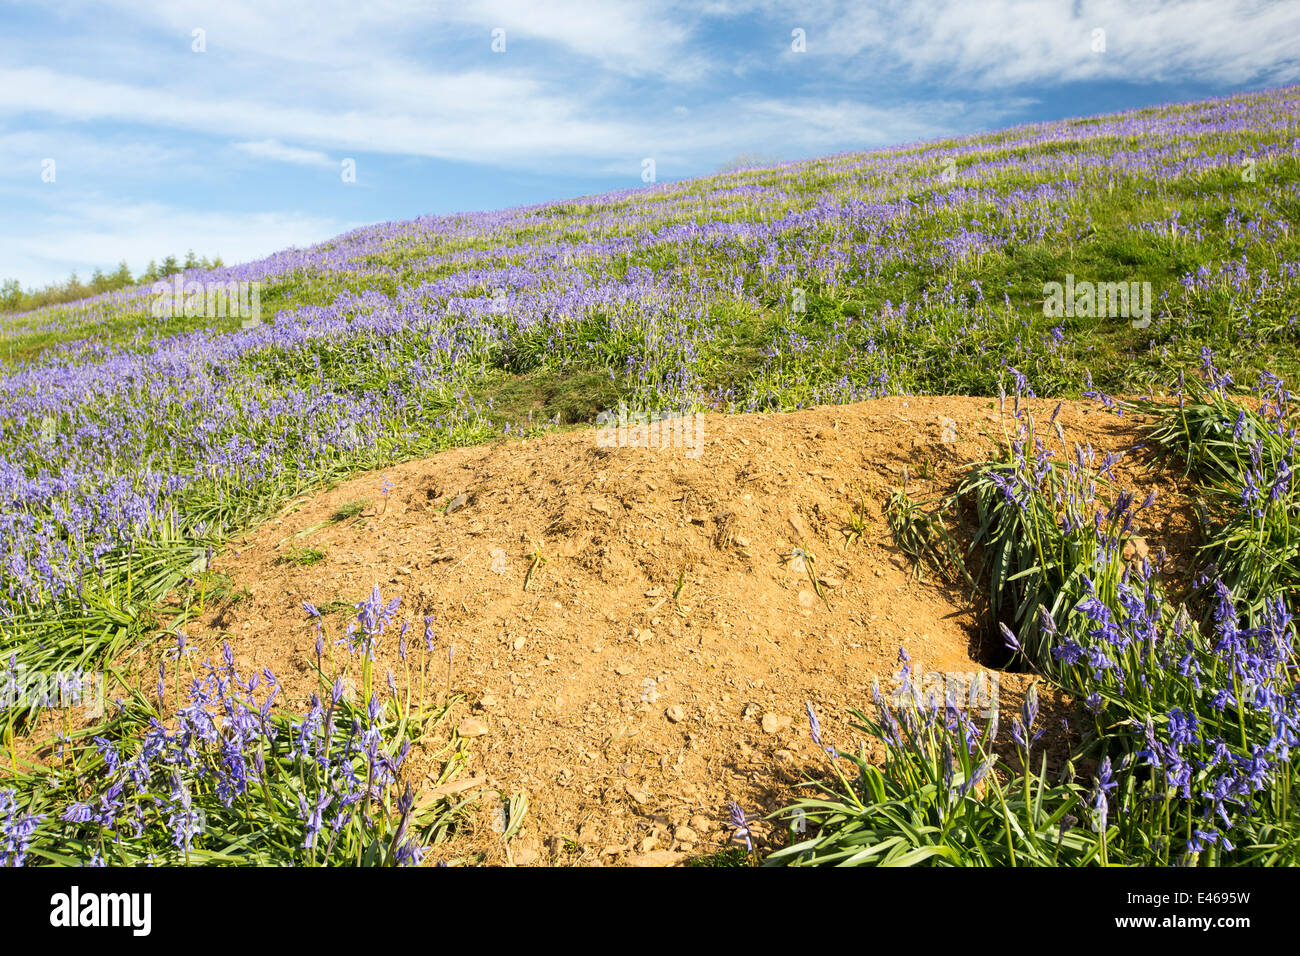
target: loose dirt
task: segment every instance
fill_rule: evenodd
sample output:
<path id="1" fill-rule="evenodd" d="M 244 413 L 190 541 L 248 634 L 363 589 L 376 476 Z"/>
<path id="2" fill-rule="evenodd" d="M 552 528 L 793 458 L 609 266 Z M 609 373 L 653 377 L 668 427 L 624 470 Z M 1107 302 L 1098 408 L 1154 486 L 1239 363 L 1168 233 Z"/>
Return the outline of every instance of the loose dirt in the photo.
<path id="1" fill-rule="evenodd" d="M 471 758 L 466 776 L 504 795 L 525 793 L 530 804 L 521 830 L 507 845 L 493 830 L 489 799 L 466 833 L 433 849 L 430 860 L 474 857 L 490 863 L 670 864 L 707 854 L 727 844 L 727 801 L 739 801 L 753 821 L 789 801 L 803 781 L 823 775 L 825 757 L 809 738 L 805 704 L 815 707 L 826 743 L 856 749 L 863 735 L 850 726 L 849 708 L 871 712 L 872 685 L 893 691 L 902 647 L 918 673 L 974 674 L 999 659 L 1000 646 L 962 592 L 922 576 L 893 544 L 882 509 L 887 493 L 907 478 L 909 493 L 921 500 L 950 491 L 972 463 L 995 455 L 1012 420 L 989 399 L 908 397 L 774 415 L 703 416 L 699 454 L 686 448 L 600 447 L 594 428 L 458 449 L 358 477 L 286 509 L 213 562 L 250 596 L 188 628 L 191 643 L 207 651 L 228 640 L 243 666 L 269 667 L 284 683 L 286 706 L 299 706 L 314 689 L 314 627 L 302 602 L 329 609 L 325 632 L 336 641 L 373 585 L 402 604 L 377 649 L 377 674 L 391 669 L 402 695 L 418 692 L 425 615 L 437 641 L 423 689 L 427 699 L 443 699 L 450 674 L 453 711 L 412 760 L 420 774 L 441 765 L 432 758 L 459 725 Z M 1144 453 L 1134 424 L 1087 403 L 1066 403 L 1059 416 L 1068 440 L 1124 455 L 1116 474 L 1139 498 L 1158 488 L 1161 504 L 1143 515 L 1147 545 L 1185 563 L 1194 544 L 1192 516 L 1173 475 Z M 1001 674 L 1002 712 L 1018 707 L 1031 676 Z M 1072 712 L 1067 700 L 1045 693 L 1044 717 L 1055 726 Z M 845 526 L 864 496 L 866 530 L 851 542 Z M 324 554 L 308 567 L 285 559 L 306 547 Z M 1044 424 L 1056 402 L 1029 401 L 1032 412 Z M 408 619 L 408 661 L 399 659 L 399 627 Z M 341 508 L 365 500 L 359 514 L 329 523 Z"/>

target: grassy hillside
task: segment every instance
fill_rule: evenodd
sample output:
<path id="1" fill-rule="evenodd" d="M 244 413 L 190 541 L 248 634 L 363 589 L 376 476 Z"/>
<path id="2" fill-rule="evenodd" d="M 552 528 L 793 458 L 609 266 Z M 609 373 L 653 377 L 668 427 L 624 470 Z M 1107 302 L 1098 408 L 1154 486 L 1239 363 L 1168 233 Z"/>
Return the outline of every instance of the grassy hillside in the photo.
<path id="1" fill-rule="evenodd" d="M 454 446 L 588 422 L 620 401 L 640 409 L 778 411 L 899 394 L 1082 396 L 1173 394 L 1181 378 L 1212 372 L 1204 429 L 1168 420 L 1165 438 L 1231 490 L 1233 480 L 1264 488 L 1261 462 L 1229 469 L 1211 448 L 1235 387 L 1262 382 L 1277 407 L 1257 424 L 1279 436 L 1264 458 L 1289 469 L 1291 447 L 1280 382 L 1300 368 L 1297 297 L 1300 279 L 1300 87 L 752 170 L 527 208 L 381 224 L 255 263 L 182 275 L 184 283 L 259 282 L 260 321 L 204 313 L 158 316 L 156 291 L 146 285 L 0 319 L 0 423 L 0 649 L 16 671 L 96 670 L 123 650 L 177 631 L 220 581 L 207 579 L 208 554 L 291 498 L 356 471 Z M 1038 532 L 1032 561 L 1018 523 L 996 511 L 996 490 L 1024 478 L 1017 507 L 1075 499 L 1044 476 L 1028 431 L 1000 467 L 985 473 L 984 527 L 1009 556 L 985 585 L 1012 604 L 1027 658 L 1078 692 L 1045 641 L 1090 596 L 1073 570 L 1115 566 L 1103 603 L 1139 599 L 1120 590 L 1121 561 L 1103 543 L 1081 565 L 1079 528 L 1094 533 L 1090 512 L 1056 542 L 1064 558 L 1049 568 Z M 1248 540 L 1257 553 L 1279 525 L 1287 543 L 1293 518 L 1284 494 L 1280 518 L 1232 531 L 1222 546 L 1239 559 L 1227 605 L 1243 600 L 1248 626 L 1280 632 L 1274 594 L 1291 592 L 1289 557 L 1265 575 L 1237 547 Z M 1150 322 L 1102 308 L 1053 309 L 1049 284 L 1150 284 Z M 1030 596 L 1006 583 L 1008 568 L 1044 578 Z M 1253 740 L 1242 715 L 1236 747 L 1248 757 Z M 183 585 L 184 605 L 160 610 L 160 599 Z M 952 783 L 952 750 L 931 753 Z M 1044 626 L 1036 608 L 1044 599 L 1061 617 Z M 1181 690 L 1168 692 L 1182 712 L 1198 712 Z M 30 712 L 9 708 L 11 738 Z M 346 851 L 374 854 L 372 833 Z M 1245 444 L 1225 457 L 1250 461 Z M 1099 858 L 1090 843 L 1075 862 Z M 382 607 L 358 610 L 373 624 Z"/>

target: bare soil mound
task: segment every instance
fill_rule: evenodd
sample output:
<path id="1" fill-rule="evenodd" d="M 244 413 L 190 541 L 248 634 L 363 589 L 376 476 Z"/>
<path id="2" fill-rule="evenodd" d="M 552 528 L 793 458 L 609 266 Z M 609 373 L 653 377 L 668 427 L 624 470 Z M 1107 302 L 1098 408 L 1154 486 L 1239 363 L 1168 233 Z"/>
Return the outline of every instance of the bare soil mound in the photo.
<path id="1" fill-rule="evenodd" d="M 358 477 L 288 509 L 213 563 L 250 595 L 189 629 L 191 642 L 206 647 L 228 639 L 242 663 L 274 670 L 293 704 L 317 688 L 311 668 L 315 631 L 302 602 L 326 609 L 327 634 L 336 640 L 371 587 L 402 603 L 377 652 L 378 674 L 390 668 L 405 694 L 405 666 L 399 659 L 399 625 L 409 617 L 411 657 L 417 658 L 427 614 L 437 643 L 427 696 L 446 694 L 448 648 L 455 645 L 449 684 L 463 699 L 438 734 L 460 724 L 475 777 L 504 794 L 525 792 L 530 804 L 523 831 L 506 847 L 488 824 L 457 839 L 489 862 L 671 863 L 724 845 L 727 802 L 736 799 L 756 818 L 786 802 L 826 759 L 809 739 L 804 702 L 816 708 L 826 743 L 857 747 L 847 709 L 869 709 L 873 682 L 890 692 L 903 646 L 919 672 L 975 673 L 996 649 L 964 594 L 918 576 L 894 545 L 882 509 L 885 493 L 909 475 L 909 490 L 919 498 L 951 489 L 972 462 L 995 456 L 1011 420 L 988 398 L 909 397 L 775 415 L 703 416 L 700 454 L 680 448 L 600 447 L 594 428 L 456 450 Z M 1158 486 L 1163 506 L 1146 513 L 1150 550 L 1188 554 L 1192 523 L 1171 476 L 1138 449 L 1116 468 L 1121 482 L 1140 496 Z M 1059 416 L 1069 440 L 1116 453 L 1132 450 L 1141 438 L 1129 421 L 1083 403 L 1067 403 Z M 1005 674 L 1000 681 L 1002 710 L 1018 706 L 1028 675 Z M 865 494 L 865 531 L 853 541 L 844 529 Z M 1056 402 L 1029 403 L 1044 422 Z M 458 854 L 457 840 L 430 857 Z M 1065 703 L 1049 696 L 1044 703 L 1064 714 Z"/>

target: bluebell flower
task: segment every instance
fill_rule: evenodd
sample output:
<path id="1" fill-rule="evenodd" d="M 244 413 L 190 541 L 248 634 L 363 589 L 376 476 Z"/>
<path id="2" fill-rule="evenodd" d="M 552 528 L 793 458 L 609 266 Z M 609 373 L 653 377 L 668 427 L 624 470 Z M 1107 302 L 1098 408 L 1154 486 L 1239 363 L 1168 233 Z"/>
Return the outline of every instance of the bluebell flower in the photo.
<path id="1" fill-rule="evenodd" d="M 743 809 L 738 803 L 731 801 L 729 807 L 731 824 L 734 829 L 733 840 L 743 840 L 749 853 L 753 851 L 753 846 L 750 829 Z"/>

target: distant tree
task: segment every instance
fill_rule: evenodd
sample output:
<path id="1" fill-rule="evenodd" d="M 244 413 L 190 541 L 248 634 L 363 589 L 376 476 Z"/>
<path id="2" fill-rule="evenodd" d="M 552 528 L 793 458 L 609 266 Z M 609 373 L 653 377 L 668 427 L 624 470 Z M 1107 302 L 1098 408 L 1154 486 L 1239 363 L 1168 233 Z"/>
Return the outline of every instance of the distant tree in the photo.
<path id="1" fill-rule="evenodd" d="M 0 287 L 0 310 L 9 311 L 19 311 L 24 299 L 24 295 L 19 282 L 16 278 L 6 280 Z"/>
<path id="2" fill-rule="evenodd" d="M 134 278 L 126 261 L 120 261 L 111 274 L 96 266 L 88 282 L 82 282 L 75 269 L 65 281 L 54 281 L 41 288 L 23 290 L 18 279 L 5 280 L 0 286 L 0 312 L 26 311 L 52 304 L 69 302 L 93 294 L 125 288 L 137 283 L 149 284 L 179 273 L 184 269 L 218 268 L 224 265 L 219 256 L 212 260 L 197 256 L 192 249 L 186 252 L 183 266 L 175 255 L 168 255 L 160 265 L 153 259 L 141 274 Z"/>

